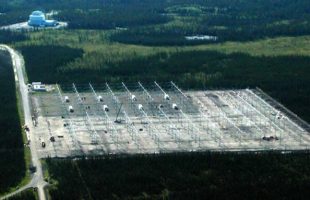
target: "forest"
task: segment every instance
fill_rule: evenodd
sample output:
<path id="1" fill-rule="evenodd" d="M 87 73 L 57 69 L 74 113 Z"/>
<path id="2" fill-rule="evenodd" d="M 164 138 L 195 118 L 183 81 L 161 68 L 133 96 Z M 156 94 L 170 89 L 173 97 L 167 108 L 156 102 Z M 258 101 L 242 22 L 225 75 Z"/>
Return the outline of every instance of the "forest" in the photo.
<path id="1" fill-rule="evenodd" d="M 283 36 L 297 36 L 310 34 L 310 8 L 308 0 L 266 0 L 254 1 L 232 0 L 159 0 L 155 1 L 149 0 L 120 0 L 116 1 L 110 0 L 70 0 L 66 1 L 54 0 L 49 1 L 37 0 L 24 0 L 8 1 L 2 0 L 0 7 L 0 26 L 25 21 L 28 19 L 28 15 L 35 9 L 39 9 L 47 12 L 53 10 L 59 11 L 58 15 L 54 16 L 55 19 L 68 22 L 70 29 L 114 29 L 119 30 L 109 38 L 113 41 L 129 44 L 154 45 L 174 45 L 178 46 L 183 45 L 191 45 L 215 43 L 219 43 L 227 41 L 251 41 L 261 38 Z M 189 36 L 194 36 L 201 35 L 213 36 L 217 38 L 216 40 L 189 40 L 184 37 Z"/>
<path id="2" fill-rule="evenodd" d="M 9 44 L 15 42 L 22 41 L 27 39 L 27 36 L 24 34 L 19 32 L 15 32 L 6 30 L 0 30 L 0 43 L 4 43 Z"/>
<path id="3" fill-rule="evenodd" d="M 106 29 L 125 28 L 156 24 L 165 23 L 169 21 L 169 17 L 158 14 L 160 13 L 156 6 L 157 4 L 152 2 L 152 3 L 140 1 L 139 3 L 114 4 L 102 6 L 102 9 L 95 9 L 83 10 L 79 9 L 75 10 L 63 10 L 58 16 L 59 20 L 65 21 L 69 21 L 69 28 L 74 29 Z"/>
<path id="4" fill-rule="evenodd" d="M 306 35 L 310 33 L 310 7 L 307 0 L 289 1 L 290 0 L 279 1 L 263 0 L 259 1 L 223 0 L 218 1 L 211 0 L 207 1 L 200 1 L 183 4 L 176 4 L 165 8 L 165 15 L 172 17 L 169 23 L 153 26 L 134 27 L 116 34 L 111 37 L 113 41 L 128 43 L 147 45 L 190 45 L 216 43 L 227 41 L 249 41 L 261 38 L 281 36 L 285 35 L 290 36 Z M 218 40 L 186 40 L 185 36 L 192 36 L 199 35 L 216 36 Z"/>
<path id="5" fill-rule="evenodd" d="M 12 188 L 18 185 L 26 175 L 26 165 L 24 155 L 24 151 L 22 134 L 21 125 L 19 119 L 19 114 L 17 108 L 17 104 L 15 82 L 14 78 L 13 69 L 10 56 L 8 52 L 0 50 L 0 104 L 2 105 L 0 111 L 0 128 L 1 126 L 0 149 L 0 195 L 6 192 Z"/>
<path id="6" fill-rule="evenodd" d="M 60 83 L 69 79 L 70 79 L 70 75 L 66 77 L 59 76 L 61 72 L 60 73 L 59 67 L 63 65 L 64 63 L 68 63 L 73 60 L 82 56 L 84 51 L 80 49 L 74 49 L 69 47 L 63 46 L 59 46 L 47 45 L 45 46 L 36 46 L 22 47 L 19 49 L 24 57 L 26 65 L 26 69 L 29 81 L 29 82 L 33 82 L 40 81 L 47 83 L 55 83 L 59 82 Z M 35 57 L 37 59 L 32 59 Z"/>
<path id="7" fill-rule="evenodd" d="M 24 191 L 7 199 L 8 200 L 37 200 L 39 199 L 37 194 L 36 193 L 33 189 L 28 189 Z"/>
<path id="8" fill-rule="evenodd" d="M 186 153 L 153 155 L 117 156 L 109 156 L 70 160 L 63 159 L 45 159 L 46 165 L 50 175 L 46 178 L 54 185 L 48 189 L 52 199 L 168 199 L 237 199 L 308 199 L 310 193 L 308 189 L 310 185 L 310 158 L 308 152 L 284 154 L 274 152 L 256 153 L 193 153 Z"/>

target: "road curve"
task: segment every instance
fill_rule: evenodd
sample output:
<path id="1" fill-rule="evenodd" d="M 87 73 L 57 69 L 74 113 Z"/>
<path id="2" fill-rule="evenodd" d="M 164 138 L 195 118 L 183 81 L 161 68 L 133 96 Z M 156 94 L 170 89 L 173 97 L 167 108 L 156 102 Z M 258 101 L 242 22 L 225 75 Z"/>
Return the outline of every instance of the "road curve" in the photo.
<path id="1" fill-rule="evenodd" d="M 23 68 L 24 62 L 23 57 L 13 49 L 6 45 L 0 45 L 0 48 L 6 50 L 10 53 L 12 60 L 13 67 L 14 71 L 16 84 L 20 91 L 23 108 L 25 123 L 30 128 L 30 132 L 29 136 L 31 141 L 35 141 L 34 136 L 31 132 L 34 128 L 33 126 L 30 106 L 29 99 L 28 88 L 24 78 L 23 72 Z M 31 188 L 38 187 L 39 200 L 46 200 L 45 192 L 44 191 L 44 187 L 48 184 L 44 180 L 42 168 L 41 163 L 37 155 L 37 151 L 34 142 L 30 142 L 30 147 L 33 167 L 34 165 L 37 169 L 32 178 L 30 183 L 14 192 L 7 195 L 1 198 L 0 199 L 5 199 L 14 195 L 26 189 Z"/>

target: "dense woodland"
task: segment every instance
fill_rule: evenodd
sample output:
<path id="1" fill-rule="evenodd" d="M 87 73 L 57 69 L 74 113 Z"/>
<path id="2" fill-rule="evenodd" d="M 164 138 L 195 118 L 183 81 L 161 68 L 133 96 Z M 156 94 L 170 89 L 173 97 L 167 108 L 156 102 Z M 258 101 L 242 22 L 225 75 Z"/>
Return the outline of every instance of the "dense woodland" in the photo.
<path id="1" fill-rule="evenodd" d="M 71 0 L 62 1 L 58 0 L 45 1 L 41 0 L 23 0 L 11 1 L 1 0 L 0 7 L 0 25 L 6 25 L 19 22 L 26 21 L 31 11 L 35 9 L 39 9 L 45 11 L 58 10 L 59 14 L 53 17 L 56 19 L 69 22 L 69 28 L 74 29 L 120 29 L 119 32 L 111 36 L 111 40 L 124 43 L 130 43 L 148 45 L 190 45 L 219 42 L 228 41 L 245 41 L 254 40 L 260 38 L 282 36 L 294 36 L 310 34 L 310 5 L 308 0 L 266 0 L 254 1 L 232 0 L 146 0 Z M 218 40 L 200 40 L 189 41 L 184 38 L 192 35 L 209 35 L 218 37 Z"/>
<path id="2" fill-rule="evenodd" d="M 148 25 L 164 23 L 169 21 L 169 17 L 160 14 L 160 9 L 156 2 L 151 3 L 147 1 L 141 1 L 138 3 L 131 3 L 131 2 L 116 4 L 106 4 L 99 9 L 98 8 L 94 9 L 84 10 L 79 9 L 75 10 L 65 10 L 61 12 L 58 16 L 60 20 L 69 22 L 69 28 L 76 29 L 107 29 L 124 28 Z"/>
<path id="3" fill-rule="evenodd" d="M 6 52 L 0 50 L 0 103 L 1 107 L 0 112 L 0 128 L 1 126 L 0 135 L 1 133 L 0 142 L 0 194 L 4 193 L 11 187 L 13 187 L 19 184 L 21 180 L 25 177 L 26 171 L 24 156 L 23 139 L 22 141 L 21 127 L 17 108 L 16 91 L 13 70 L 11 63 L 10 55 Z"/>
<path id="4" fill-rule="evenodd" d="M 22 41 L 27 39 L 27 36 L 24 34 L 19 32 L 15 32 L 4 30 L 0 30 L 0 43 L 6 43 L 6 44 L 15 42 Z"/>
<path id="5" fill-rule="evenodd" d="M 77 58 L 81 57 L 83 54 L 83 50 L 79 49 L 74 49 L 69 47 L 61 46 L 50 46 L 36 46 L 22 47 L 19 49 L 24 57 L 26 65 L 26 69 L 29 81 L 29 82 L 33 82 L 40 81 L 47 83 L 55 83 L 59 82 L 59 83 L 72 80 L 70 76 L 64 77 L 59 75 L 61 74 L 60 67 L 66 63 L 70 62 Z"/>
<path id="6" fill-rule="evenodd" d="M 30 189 L 26 190 L 18 194 L 7 199 L 8 200 L 37 200 L 38 198 L 37 194 L 36 193 L 33 189 Z"/>
<path id="7" fill-rule="evenodd" d="M 171 18 L 171 22 L 163 25 L 138 27 L 132 28 L 112 36 L 112 40 L 121 42 L 148 45 L 191 45 L 205 43 L 210 43 L 228 41 L 247 41 L 261 38 L 288 35 L 292 36 L 301 35 L 305 35 L 310 33 L 310 3 L 306 0 L 291 1 L 289 0 L 276 1 L 266 0 L 257 1 L 225 0 L 210 0 L 208 1 L 199 1 L 183 4 L 176 3 L 172 6 L 166 7 L 164 13 Z M 216 41 L 211 40 L 199 41 L 188 41 L 184 37 L 193 35 L 209 35 L 219 37 Z"/>
<path id="8" fill-rule="evenodd" d="M 308 189 L 310 186 L 310 157 L 308 153 L 281 154 L 272 152 L 268 153 L 193 153 L 158 155 L 141 155 L 126 157 L 119 157 L 109 156 L 97 158 L 92 158 L 76 160 L 67 160 L 47 159 L 46 162 L 50 177 L 50 182 L 58 181 L 49 190 L 52 199 L 162 199 L 185 199 L 183 200 L 205 199 L 308 199 L 310 192 Z"/>

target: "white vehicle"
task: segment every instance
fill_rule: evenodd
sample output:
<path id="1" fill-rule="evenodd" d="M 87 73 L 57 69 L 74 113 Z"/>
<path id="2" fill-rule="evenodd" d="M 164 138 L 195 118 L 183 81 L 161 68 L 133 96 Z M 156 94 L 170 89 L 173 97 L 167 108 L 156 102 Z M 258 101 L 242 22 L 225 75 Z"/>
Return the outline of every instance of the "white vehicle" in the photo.
<path id="1" fill-rule="evenodd" d="M 178 105 L 174 103 L 173 105 L 172 103 L 172 108 L 176 110 L 179 110 L 178 106 L 176 106 Z"/>
<path id="2" fill-rule="evenodd" d="M 165 107 L 161 104 L 160 104 L 156 107 L 159 109 L 161 109 Z"/>
<path id="3" fill-rule="evenodd" d="M 164 94 L 164 99 L 168 101 L 169 99 L 170 101 L 170 98 L 168 94 Z"/>
<path id="4" fill-rule="evenodd" d="M 143 108 L 142 104 L 139 104 L 138 107 L 139 110 L 143 110 Z"/>
<path id="5" fill-rule="evenodd" d="M 70 102 L 70 100 L 68 96 L 65 96 L 65 102 L 68 102 L 66 103 Z"/>
<path id="6" fill-rule="evenodd" d="M 72 112 L 73 114 L 74 110 L 73 106 L 70 105 L 68 109 L 71 114 Z"/>
<path id="7" fill-rule="evenodd" d="M 132 95 L 131 98 L 132 101 L 137 101 L 137 99 L 135 95 Z"/>
<path id="8" fill-rule="evenodd" d="M 99 102 L 103 102 L 103 97 L 102 96 L 98 96 L 98 100 Z"/>
<path id="9" fill-rule="evenodd" d="M 109 112 L 109 109 L 107 105 L 103 105 L 103 109 L 105 112 Z"/>

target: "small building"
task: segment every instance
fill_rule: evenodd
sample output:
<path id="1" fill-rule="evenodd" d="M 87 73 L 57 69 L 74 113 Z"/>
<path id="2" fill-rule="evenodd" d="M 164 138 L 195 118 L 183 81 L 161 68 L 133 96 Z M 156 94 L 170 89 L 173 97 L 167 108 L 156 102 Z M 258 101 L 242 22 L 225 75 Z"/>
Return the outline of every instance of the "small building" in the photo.
<path id="1" fill-rule="evenodd" d="M 46 20 L 45 14 L 41 11 L 33 11 L 29 17 L 28 25 L 30 26 L 37 27 L 50 27 L 57 26 L 58 22 L 55 20 Z"/>
<path id="2" fill-rule="evenodd" d="M 47 85 L 40 83 L 42 82 L 33 82 L 32 85 L 32 90 L 35 91 L 45 91 L 43 92 L 47 91 L 46 86 Z"/>

